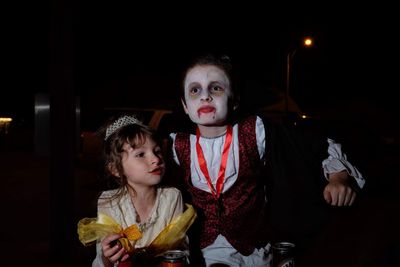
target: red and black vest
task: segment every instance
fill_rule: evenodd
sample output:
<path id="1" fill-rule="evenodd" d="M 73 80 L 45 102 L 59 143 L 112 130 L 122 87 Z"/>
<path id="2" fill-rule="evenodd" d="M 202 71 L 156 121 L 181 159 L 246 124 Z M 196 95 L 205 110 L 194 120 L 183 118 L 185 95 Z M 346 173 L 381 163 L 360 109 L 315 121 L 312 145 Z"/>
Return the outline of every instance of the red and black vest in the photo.
<path id="1" fill-rule="evenodd" d="M 267 234 L 267 209 L 265 187 L 265 178 L 262 174 L 263 166 L 258 152 L 255 127 L 256 123 L 256 117 L 252 116 L 238 124 L 239 162 L 238 178 L 234 184 L 216 200 L 212 194 L 197 188 L 193 186 L 191 182 L 190 161 L 190 143 L 189 134 L 183 133 L 177 133 L 175 141 L 175 150 L 181 166 L 184 171 L 184 178 L 187 189 L 190 194 L 192 202 L 197 211 L 200 225 L 200 231 L 199 235 L 201 249 L 213 243 L 219 234 L 223 235 L 230 243 L 234 248 L 244 255 L 249 255 L 257 248 L 263 247 L 268 243 Z"/>

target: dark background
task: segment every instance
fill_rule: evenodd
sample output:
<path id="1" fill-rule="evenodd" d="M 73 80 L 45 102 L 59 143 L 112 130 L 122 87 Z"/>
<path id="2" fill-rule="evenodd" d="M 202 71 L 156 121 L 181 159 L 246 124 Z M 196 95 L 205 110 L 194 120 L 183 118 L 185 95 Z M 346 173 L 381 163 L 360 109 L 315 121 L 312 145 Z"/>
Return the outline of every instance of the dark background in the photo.
<path id="1" fill-rule="evenodd" d="M 242 89 L 244 107 L 252 108 L 270 105 L 269 92 L 272 87 L 284 93 L 287 53 L 299 47 L 293 59 L 290 93 L 303 112 L 313 117 L 339 122 L 348 142 L 356 146 L 357 157 L 351 157 L 367 178 L 366 194 L 360 198 L 355 207 L 341 211 L 335 209 L 333 218 L 308 253 L 301 256 L 304 266 L 329 266 L 395 266 L 398 261 L 398 222 L 394 219 L 399 209 L 397 168 L 399 157 L 399 124 L 396 98 L 398 65 L 397 14 L 393 14 L 396 9 L 385 4 L 351 6 L 336 2 L 325 6 L 283 3 L 282 7 L 273 7 L 269 4 L 204 2 L 182 3 L 180 8 L 158 3 L 138 4 L 75 0 L 71 1 L 15 2 L 6 3 L 3 10 L 2 55 L 3 74 L 0 101 L 0 117 L 11 116 L 14 120 L 8 134 L 0 132 L 0 155 L 4 210 L 0 236 L 0 249 L 5 263 L 17 266 L 88 266 L 93 256 L 93 249 L 83 247 L 77 239 L 76 224 L 80 218 L 95 216 L 95 202 L 98 189 L 98 166 L 92 162 L 82 162 L 76 152 L 75 125 L 75 99 L 80 98 L 80 130 L 95 130 L 101 122 L 100 114 L 106 107 L 131 107 L 180 109 L 177 100 L 180 69 L 192 55 L 209 51 L 228 54 L 236 66 L 245 85 Z M 50 153 L 36 154 L 34 142 L 35 116 L 35 97 L 38 93 L 50 96 L 51 108 L 49 142 Z M 308 50 L 300 49 L 299 42 L 307 34 L 315 39 L 315 46 Z M 337 125 L 328 123 L 329 128 Z"/>
<path id="2" fill-rule="evenodd" d="M 298 49 L 292 63 L 291 94 L 305 112 L 312 113 L 334 109 L 339 116 L 357 116 L 347 110 L 359 104 L 358 111 L 366 114 L 373 109 L 381 115 L 395 120 L 396 106 L 396 92 L 398 65 L 396 17 L 392 14 L 390 6 L 379 5 L 375 7 L 365 5 L 361 8 L 333 6 L 329 10 L 315 6 L 296 5 L 277 8 L 253 4 L 200 4 L 178 10 L 167 5 L 146 5 L 107 3 L 94 1 L 46 2 L 17 4 L 10 3 L 6 13 L 3 56 L 4 74 L 0 111 L 25 116 L 32 111 L 32 98 L 35 93 L 51 91 L 55 65 L 60 63 L 60 49 L 67 50 L 71 84 L 76 95 L 81 97 L 83 117 L 92 117 L 91 110 L 104 106 L 127 106 L 170 107 L 176 104 L 176 90 L 182 64 L 192 55 L 205 51 L 221 52 L 229 55 L 238 68 L 243 79 L 259 85 L 255 87 L 243 89 L 248 100 L 261 99 L 267 88 L 285 89 L 286 55 L 296 47 L 300 48 L 301 38 L 308 35 L 314 37 L 315 45 L 312 49 Z"/>

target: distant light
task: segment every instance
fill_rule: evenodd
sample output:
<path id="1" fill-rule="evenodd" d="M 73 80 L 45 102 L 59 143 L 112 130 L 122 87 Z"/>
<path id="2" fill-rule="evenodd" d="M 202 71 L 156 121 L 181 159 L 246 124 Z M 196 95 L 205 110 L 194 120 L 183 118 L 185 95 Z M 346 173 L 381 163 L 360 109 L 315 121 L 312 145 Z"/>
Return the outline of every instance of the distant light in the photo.
<path id="1" fill-rule="evenodd" d="M 5 135 L 6 134 L 8 133 L 8 129 L 10 124 L 12 120 L 12 118 L 8 117 L 0 117 L 0 133 L 4 131 Z"/>
<path id="2" fill-rule="evenodd" d="M 308 118 L 307 115 L 302 115 L 301 118 L 304 119 Z"/>
<path id="3" fill-rule="evenodd" d="M 304 45 L 307 46 L 312 46 L 313 44 L 313 40 L 309 37 L 308 37 L 304 39 Z"/>
<path id="4" fill-rule="evenodd" d="M 6 117 L 0 117 L 0 123 L 5 123 L 13 121 L 12 120 L 12 118 Z"/>

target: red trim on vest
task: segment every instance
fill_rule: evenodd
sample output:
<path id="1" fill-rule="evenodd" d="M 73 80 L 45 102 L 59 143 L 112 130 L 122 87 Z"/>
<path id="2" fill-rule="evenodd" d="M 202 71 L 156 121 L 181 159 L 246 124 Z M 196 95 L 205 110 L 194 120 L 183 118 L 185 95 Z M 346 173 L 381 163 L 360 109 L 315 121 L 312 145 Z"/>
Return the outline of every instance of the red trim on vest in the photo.
<path id="1" fill-rule="evenodd" d="M 264 185 L 264 179 L 261 172 L 262 166 L 258 151 L 257 144 L 255 127 L 256 121 L 256 116 L 248 118 L 239 124 L 239 168 L 238 177 L 234 185 L 221 195 L 221 203 L 217 202 L 211 193 L 204 191 L 193 186 L 190 177 L 190 139 L 188 134 L 177 134 L 175 141 L 175 149 L 181 166 L 185 171 L 185 180 L 187 188 L 192 197 L 192 201 L 199 213 L 199 218 L 201 226 L 200 241 L 201 249 L 213 243 L 219 234 L 225 236 L 235 249 L 244 255 L 249 255 L 257 248 L 264 246 L 268 243 L 267 237 L 266 220 L 266 207 Z M 217 212 L 222 205 L 222 214 Z"/>

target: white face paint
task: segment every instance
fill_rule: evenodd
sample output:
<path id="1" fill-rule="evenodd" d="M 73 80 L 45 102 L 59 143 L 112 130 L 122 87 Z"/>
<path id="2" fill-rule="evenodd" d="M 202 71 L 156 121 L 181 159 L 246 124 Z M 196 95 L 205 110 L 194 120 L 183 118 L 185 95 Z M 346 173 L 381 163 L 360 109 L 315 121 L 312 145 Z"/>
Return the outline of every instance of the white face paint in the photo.
<path id="1" fill-rule="evenodd" d="M 212 65 L 198 65 L 189 70 L 184 81 L 184 91 L 185 103 L 183 105 L 186 113 L 195 124 L 206 126 L 220 126 L 226 123 L 228 115 L 228 101 L 232 94 L 229 79 L 225 72 L 221 69 Z"/>

